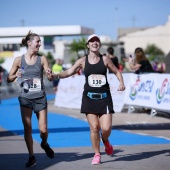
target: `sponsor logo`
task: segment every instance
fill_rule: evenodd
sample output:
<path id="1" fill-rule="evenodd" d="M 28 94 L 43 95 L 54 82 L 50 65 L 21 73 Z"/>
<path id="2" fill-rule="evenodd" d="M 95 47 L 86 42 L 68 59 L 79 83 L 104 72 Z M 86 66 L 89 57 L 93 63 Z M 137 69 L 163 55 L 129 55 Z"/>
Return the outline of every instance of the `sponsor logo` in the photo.
<path id="1" fill-rule="evenodd" d="M 170 98 L 164 98 L 166 97 L 164 96 L 169 94 L 170 96 L 170 83 L 166 77 L 162 83 L 161 88 L 158 88 L 156 91 L 156 100 L 159 105 L 161 102 L 168 102 L 169 103 L 170 102 Z"/>
<path id="2" fill-rule="evenodd" d="M 131 87 L 129 97 L 132 99 L 130 100 L 135 100 L 136 98 L 136 97 L 141 100 L 150 100 L 150 95 L 147 94 L 150 93 L 151 93 L 153 88 L 154 82 L 155 81 L 148 80 L 142 81 L 139 76 L 138 76 L 135 82 Z"/>
<path id="3" fill-rule="evenodd" d="M 134 84 L 133 84 L 131 88 L 129 97 L 133 100 L 135 100 L 135 99 L 137 95 L 138 89 L 140 83 L 140 79 L 139 76 Z"/>

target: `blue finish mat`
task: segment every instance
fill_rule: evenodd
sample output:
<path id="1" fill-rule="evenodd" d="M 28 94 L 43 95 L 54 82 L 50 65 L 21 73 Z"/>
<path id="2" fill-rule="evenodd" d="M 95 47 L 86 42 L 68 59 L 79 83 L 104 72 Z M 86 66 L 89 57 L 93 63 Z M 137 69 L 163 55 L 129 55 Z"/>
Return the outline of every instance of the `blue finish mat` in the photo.
<path id="1" fill-rule="evenodd" d="M 49 141 L 51 147 L 76 147 L 91 146 L 89 126 L 87 122 L 71 117 L 60 114 L 53 113 L 49 112 L 48 115 L 48 126 L 49 134 L 48 143 Z M 2 101 L 0 105 L 0 126 L 5 129 L 12 132 L 13 133 L 18 135 L 23 136 L 23 127 L 21 119 L 20 112 L 19 103 L 17 98 L 11 98 L 13 99 L 2 100 Z M 112 130 L 112 133 L 109 139 L 111 140 L 112 145 L 128 145 L 149 144 L 169 144 L 170 140 L 165 139 L 161 138 L 130 133 L 119 130 Z M 38 128 L 38 122 L 35 114 L 34 113 L 32 119 L 33 135 L 33 139 L 36 141 L 40 143 L 41 141 Z M 47 95 L 47 100 L 55 99 L 55 95 Z"/>

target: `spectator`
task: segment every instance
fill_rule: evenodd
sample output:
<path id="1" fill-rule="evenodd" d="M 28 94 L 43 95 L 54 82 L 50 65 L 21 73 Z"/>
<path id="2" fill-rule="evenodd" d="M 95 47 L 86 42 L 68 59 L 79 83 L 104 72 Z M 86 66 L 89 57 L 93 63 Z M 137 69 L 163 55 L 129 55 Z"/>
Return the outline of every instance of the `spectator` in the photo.
<path id="1" fill-rule="evenodd" d="M 114 55 L 114 49 L 111 47 L 110 46 L 107 50 L 108 56 L 112 61 L 115 66 L 119 69 L 119 62 L 117 57 L 115 56 Z M 111 69 L 110 71 L 109 69 L 109 73 L 112 73 Z"/>
<path id="2" fill-rule="evenodd" d="M 1 93 L 1 87 L 3 79 L 3 76 L 4 70 L 2 66 L 0 66 L 0 104 L 1 102 L 1 95 L 2 91 Z"/>
<path id="3" fill-rule="evenodd" d="M 62 70 L 63 72 L 62 61 L 63 60 L 57 59 L 56 58 L 56 62 L 52 67 L 52 72 L 56 74 L 60 73 Z M 54 79 L 53 82 L 53 87 L 55 94 L 57 92 L 59 81 L 59 79 Z"/>
<path id="4" fill-rule="evenodd" d="M 119 64 L 119 70 L 122 74 L 124 67 L 120 62 Z"/>
<path id="5" fill-rule="evenodd" d="M 165 63 L 162 62 L 157 65 L 158 69 L 159 74 L 160 73 L 164 73 L 165 71 Z"/>
<path id="6" fill-rule="evenodd" d="M 121 58 L 121 59 L 123 63 L 124 66 L 123 71 L 124 72 L 131 72 L 132 71 L 130 67 L 128 62 L 129 60 L 129 58 L 124 56 Z"/>
<path id="7" fill-rule="evenodd" d="M 136 74 L 147 73 L 153 73 L 154 71 L 152 67 L 152 66 L 149 61 L 145 55 L 145 54 L 142 48 L 138 47 L 139 48 L 136 48 L 134 52 L 135 54 L 135 58 L 133 61 L 132 57 L 129 57 L 129 65 L 131 69 L 135 71 Z"/>
<path id="8" fill-rule="evenodd" d="M 0 68 L 0 87 L 2 85 L 2 81 L 3 77 L 4 69 L 1 65 Z"/>

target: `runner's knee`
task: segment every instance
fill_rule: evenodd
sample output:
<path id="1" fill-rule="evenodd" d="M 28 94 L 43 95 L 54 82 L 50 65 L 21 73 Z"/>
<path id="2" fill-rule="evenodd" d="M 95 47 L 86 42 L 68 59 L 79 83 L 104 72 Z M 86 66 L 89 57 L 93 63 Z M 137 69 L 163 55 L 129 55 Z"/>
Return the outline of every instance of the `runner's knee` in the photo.
<path id="1" fill-rule="evenodd" d="M 92 133 L 98 133 L 100 130 L 100 126 L 96 124 L 95 125 L 91 125 L 91 127 L 90 128 Z"/>

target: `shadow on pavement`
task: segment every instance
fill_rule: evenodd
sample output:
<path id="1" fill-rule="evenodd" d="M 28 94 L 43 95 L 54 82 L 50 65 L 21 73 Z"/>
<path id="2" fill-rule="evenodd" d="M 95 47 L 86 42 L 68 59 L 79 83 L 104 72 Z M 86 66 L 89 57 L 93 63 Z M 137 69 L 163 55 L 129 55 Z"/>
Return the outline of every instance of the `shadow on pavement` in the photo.
<path id="1" fill-rule="evenodd" d="M 122 130 L 170 130 L 170 123 L 166 123 L 162 124 L 163 123 L 159 124 L 160 123 L 156 124 L 140 124 L 124 125 L 116 125 L 112 126 L 112 130 L 118 129 Z M 48 129 L 49 133 L 54 133 L 71 132 L 88 132 L 90 131 L 89 127 L 69 127 L 67 128 L 50 128 Z M 23 135 L 24 134 L 24 130 L 22 129 L 20 130 L 3 131 L 0 131 L 0 137 L 11 136 L 15 136 L 15 134 L 19 135 Z M 32 134 L 39 134 L 39 129 L 33 129 L 32 132 Z"/>
<path id="2" fill-rule="evenodd" d="M 36 166 L 30 169 L 41 169 L 39 170 L 45 169 L 52 166 L 57 164 L 61 162 L 72 162 L 85 159 L 90 158 L 95 154 L 93 153 L 81 154 L 77 152 L 71 152 L 67 153 L 56 153 L 54 158 L 52 159 L 48 158 L 44 153 L 35 153 L 36 161 Z M 29 169 L 25 167 L 25 163 L 27 162 L 28 158 L 28 154 L 23 154 L 23 153 L 21 154 L 0 154 L 0 166 L 2 170 L 14 170 L 27 169 Z"/>
<path id="3" fill-rule="evenodd" d="M 90 131 L 89 127 L 69 127 L 67 128 L 49 128 L 48 131 L 50 133 L 55 133 L 70 132 L 88 132 Z M 11 130 L 9 131 L 1 131 L 0 133 L 0 137 L 9 136 L 14 136 L 15 134 L 19 135 L 23 135 L 24 134 L 24 130 Z M 32 134 L 38 134 L 40 133 L 39 130 L 40 129 L 33 129 L 32 132 Z"/>
<path id="4" fill-rule="evenodd" d="M 115 161 L 113 162 L 118 161 L 134 161 L 146 159 L 156 156 L 164 154 L 167 154 L 164 156 L 170 156 L 170 149 L 165 150 L 155 151 L 145 152 L 130 154 L 122 155 L 118 155 L 117 157 L 116 152 L 113 157 L 114 157 L 114 160 L 111 160 L 103 162 L 101 163 L 105 163 Z"/>
<path id="5" fill-rule="evenodd" d="M 15 134 L 9 131 L 0 131 L 0 137 L 15 136 Z"/>
<path id="6" fill-rule="evenodd" d="M 155 124 L 137 124 L 123 125 L 125 124 L 121 125 L 114 125 L 112 126 L 112 130 L 116 129 L 131 130 L 170 130 L 170 123 L 155 123 L 157 124 L 153 123 Z"/>

